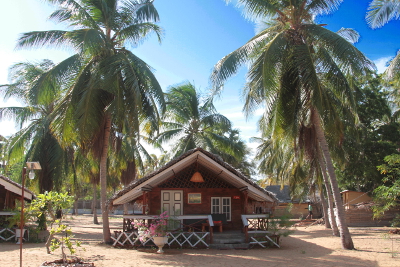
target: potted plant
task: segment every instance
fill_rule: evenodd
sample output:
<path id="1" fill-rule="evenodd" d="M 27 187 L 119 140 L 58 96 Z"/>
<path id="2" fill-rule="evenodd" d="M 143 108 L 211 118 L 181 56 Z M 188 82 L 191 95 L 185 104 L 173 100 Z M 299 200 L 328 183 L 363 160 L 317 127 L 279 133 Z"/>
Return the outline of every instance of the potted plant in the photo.
<path id="1" fill-rule="evenodd" d="M 155 216 L 153 220 L 148 224 L 141 222 L 132 222 L 133 226 L 138 229 L 139 238 L 142 242 L 149 238 L 152 238 L 154 243 L 159 249 L 156 253 L 164 253 L 163 249 L 162 249 L 164 245 L 168 242 L 167 230 L 168 220 L 168 215 L 166 211 L 157 216 Z"/>
<path id="2" fill-rule="evenodd" d="M 21 215 L 21 209 L 20 207 L 18 208 L 13 210 L 14 215 L 11 216 L 7 218 L 9 225 L 10 229 L 14 228 L 15 230 L 15 236 L 17 243 L 18 244 L 19 244 L 21 235 L 23 237 L 26 231 L 25 226 L 28 221 L 32 218 L 32 216 L 28 211 L 28 209 L 24 208 L 24 215 L 22 220 Z M 22 229 L 22 235 L 21 232 L 21 227 Z"/>

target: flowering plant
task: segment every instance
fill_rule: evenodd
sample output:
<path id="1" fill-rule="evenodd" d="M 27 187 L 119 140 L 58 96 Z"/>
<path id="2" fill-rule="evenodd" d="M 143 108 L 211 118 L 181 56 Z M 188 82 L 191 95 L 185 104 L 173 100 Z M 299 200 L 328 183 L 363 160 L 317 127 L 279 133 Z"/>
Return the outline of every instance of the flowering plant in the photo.
<path id="1" fill-rule="evenodd" d="M 140 238 L 142 241 L 148 237 L 160 237 L 165 236 L 167 235 L 166 231 L 166 227 L 168 222 L 168 217 L 167 211 L 166 211 L 157 216 L 155 216 L 151 223 L 145 224 L 147 223 L 141 222 L 134 222 L 132 223 L 134 227 L 138 229 L 139 231 L 143 231 L 140 234 Z"/>

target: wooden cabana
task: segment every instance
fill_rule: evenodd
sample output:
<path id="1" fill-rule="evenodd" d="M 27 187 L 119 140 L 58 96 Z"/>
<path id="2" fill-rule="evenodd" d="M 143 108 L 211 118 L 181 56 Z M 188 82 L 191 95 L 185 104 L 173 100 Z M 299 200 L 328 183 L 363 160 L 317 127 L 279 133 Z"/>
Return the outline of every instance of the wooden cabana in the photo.
<path id="1" fill-rule="evenodd" d="M 0 175 L 0 211 L 14 209 L 16 205 L 16 201 L 21 199 L 22 191 L 22 186 L 19 184 L 4 176 Z M 24 193 L 24 199 L 27 201 L 31 201 L 35 196 L 35 194 L 31 191 L 25 188 Z"/>
<path id="2" fill-rule="evenodd" d="M 142 215 L 124 215 L 124 232 L 135 231 L 132 227 L 132 221 L 154 216 L 166 211 L 180 221 L 180 231 L 202 232 L 206 229 L 210 232 L 212 242 L 213 225 L 218 224 L 218 231 L 247 231 L 242 215 L 250 215 L 259 214 L 260 225 L 265 224 L 262 220 L 268 218 L 268 214 L 272 213 L 278 201 L 273 194 L 265 190 L 217 156 L 202 149 L 198 148 L 189 151 L 149 175 L 134 182 L 115 194 L 110 201 L 110 206 L 115 206 L 134 202 L 142 204 Z M 218 221 L 215 216 L 219 216 Z"/>
<path id="3" fill-rule="evenodd" d="M 16 207 L 16 202 L 21 200 L 22 192 L 22 186 L 19 184 L 4 176 L 0 175 L 0 240 L 6 241 L 11 240 L 15 237 L 15 229 L 9 229 L 7 219 L 10 216 L 14 215 L 14 212 L 10 211 Z M 24 200 L 30 202 L 35 198 L 35 194 L 31 191 L 25 188 L 24 189 Z"/>

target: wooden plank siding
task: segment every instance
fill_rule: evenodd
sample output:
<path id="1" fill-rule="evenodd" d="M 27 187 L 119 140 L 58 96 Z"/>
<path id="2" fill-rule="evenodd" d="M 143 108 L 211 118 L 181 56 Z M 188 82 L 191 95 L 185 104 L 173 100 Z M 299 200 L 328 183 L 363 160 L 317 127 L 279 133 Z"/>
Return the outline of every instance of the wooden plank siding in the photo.
<path id="1" fill-rule="evenodd" d="M 183 190 L 183 214 L 189 215 L 204 214 L 211 214 L 211 197 L 231 197 L 231 208 L 232 220 L 225 225 L 224 224 L 224 229 L 229 230 L 242 228 L 241 219 L 242 209 L 244 204 L 244 200 L 242 194 L 239 189 L 235 188 L 154 188 L 149 192 L 149 199 L 151 199 L 151 203 L 149 207 L 149 214 L 159 214 L 161 210 L 161 190 Z M 202 201 L 201 204 L 188 204 L 188 193 L 201 193 L 202 197 Z M 233 196 L 239 196 L 241 199 L 234 199 Z"/>

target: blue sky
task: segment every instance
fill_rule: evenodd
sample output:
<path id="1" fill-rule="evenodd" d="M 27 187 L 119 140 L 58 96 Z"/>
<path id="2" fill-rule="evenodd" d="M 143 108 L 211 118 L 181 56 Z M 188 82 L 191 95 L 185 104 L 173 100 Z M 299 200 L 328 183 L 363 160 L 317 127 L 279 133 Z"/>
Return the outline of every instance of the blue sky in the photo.
<path id="1" fill-rule="evenodd" d="M 137 48 L 129 48 L 154 68 L 156 76 L 165 90 L 172 85 L 187 81 L 194 83 L 202 92 L 207 93 L 209 75 L 215 63 L 224 56 L 241 46 L 255 34 L 255 23 L 245 19 L 242 15 L 240 10 L 232 4 L 226 5 L 224 0 L 155 0 L 155 4 L 160 14 L 160 24 L 164 30 L 164 37 L 161 45 L 154 38 L 150 38 Z M 46 49 L 23 51 L 14 49 L 18 35 L 23 32 L 63 28 L 46 19 L 54 8 L 39 0 L 13 0 L 4 2 L 0 11 L 0 25 L 2 25 L 2 37 L 0 43 L 0 85 L 8 82 L 8 67 L 14 63 L 27 60 L 32 61 L 47 58 L 57 62 L 68 56 L 72 51 L 50 50 Z M 373 30 L 368 27 L 365 21 L 365 16 L 369 0 L 344 0 L 339 10 L 330 15 L 317 18 L 319 23 L 328 24 L 327 28 L 336 31 L 343 27 L 356 29 L 361 35 L 360 41 L 356 44 L 357 48 L 378 64 L 379 69 L 383 69 L 386 61 L 395 55 L 400 47 L 400 21 L 393 21 L 379 29 Z M 215 103 L 219 112 L 223 114 L 233 121 L 235 128 L 241 129 L 242 137 L 246 140 L 253 136 L 257 136 L 256 125 L 257 114 L 247 121 L 242 113 L 241 89 L 245 81 L 246 68 L 242 68 L 238 74 L 229 80 L 221 97 Z M 11 121 L 1 121 L 0 126 L 0 135 L 8 136 L 16 131 Z M 0 98 L 0 106 L 9 106 L 18 105 L 17 100 L 11 100 L 5 103 Z"/>

